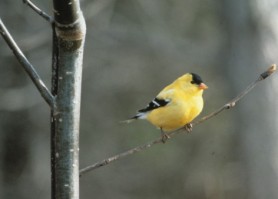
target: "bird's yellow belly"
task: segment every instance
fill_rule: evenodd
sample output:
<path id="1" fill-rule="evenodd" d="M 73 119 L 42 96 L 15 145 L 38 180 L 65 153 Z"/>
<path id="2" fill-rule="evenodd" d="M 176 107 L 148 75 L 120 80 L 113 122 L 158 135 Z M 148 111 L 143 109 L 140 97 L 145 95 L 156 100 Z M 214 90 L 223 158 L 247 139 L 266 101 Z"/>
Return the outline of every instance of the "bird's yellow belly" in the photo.
<path id="1" fill-rule="evenodd" d="M 167 132 L 175 130 L 182 127 L 190 122 L 201 112 L 202 106 L 190 106 L 190 104 L 182 105 L 178 104 L 180 105 L 174 105 L 167 107 L 162 107 L 155 110 L 154 110 L 148 114 L 147 119 L 155 126 L 162 129 L 162 130 Z"/>

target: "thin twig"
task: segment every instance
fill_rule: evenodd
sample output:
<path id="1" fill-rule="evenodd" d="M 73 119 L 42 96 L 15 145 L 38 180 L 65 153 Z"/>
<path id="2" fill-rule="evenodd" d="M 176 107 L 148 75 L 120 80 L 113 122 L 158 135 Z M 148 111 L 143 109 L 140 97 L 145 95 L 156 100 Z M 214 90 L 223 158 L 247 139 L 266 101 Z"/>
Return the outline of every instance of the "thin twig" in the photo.
<path id="1" fill-rule="evenodd" d="M 229 109 L 235 106 L 238 101 L 240 100 L 254 88 L 257 84 L 257 83 L 266 78 L 276 71 L 276 64 L 272 64 L 270 68 L 259 76 L 258 79 L 253 82 L 248 86 L 247 86 L 245 90 L 233 99 L 215 111 L 207 115 L 196 121 L 194 121 L 190 124 L 192 127 L 197 125 L 217 115 L 221 112 L 227 109 Z M 134 148 L 122 153 L 116 155 L 86 167 L 80 170 L 80 176 L 88 172 L 108 164 L 112 162 L 120 159 L 124 157 L 144 150 L 151 147 L 155 144 L 162 143 L 162 140 L 163 139 L 159 138 L 151 142 Z M 187 129 L 186 127 L 183 127 L 179 129 L 169 133 L 167 134 L 172 137 L 177 134 Z"/>
<path id="2" fill-rule="evenodd" d="M 55 103 L 55 99 L 53 95 L 50 92 L 32 65 L 25 56 L 17 45 L 16 43 L 8 31 L 1 19 L 0 17 L 0 33 L 10 48 L 13 52 L 17 59 L 23 67 L 39 91 L 42 96 L 49 105 L 53 108 Z"/>
<path id="3" fill-rule="evenodd" d="M 23 0 L 23 3 L 27 4 L 27 5 L 42 17 L 49 22 L 52 23 L 54 22 L 53 17 L 52 17 L 45 12 L 43 11 L 34 4 L 34 3 L 29 0 Z"/>
<path id="4" fill-rule="evenodd" d="M 192 126 L 199 124 L 215 116 L 224 110 L 227 109 L 233 108 L 239 100 L 240 100 L 247 94 L 256 86 L 258 82 L 265 79 L 270 76 L 270 75 L 276 71 L 276 64 L 272 64 L 266 71 L 259 75 L 259 77 L 245 88 L 241 93 L 237 96 L 221 107 L 217 110 L 211 113 L 197 121 L 194 121 L 190 124 L 192 124 Z"/>

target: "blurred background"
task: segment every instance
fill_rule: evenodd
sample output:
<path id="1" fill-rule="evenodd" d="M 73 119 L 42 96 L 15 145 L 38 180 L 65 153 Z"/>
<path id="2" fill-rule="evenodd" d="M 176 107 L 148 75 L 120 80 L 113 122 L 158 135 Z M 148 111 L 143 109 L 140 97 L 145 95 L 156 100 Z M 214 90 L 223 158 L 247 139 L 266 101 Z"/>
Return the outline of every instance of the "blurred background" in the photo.
<path id="1" fill-rule="evenodd" d="M 126 126 L 118 122 L 133 115 L 138 109 L 142 108 L 166 85 L 186 72 L 194 72 L 200 75 L 209 88 L 204 94 L 205 106 L 201 116 L 207 114 L 221 106 L 241 91 L 272 63 L 277 63 L 278 47 L 278 1 L 273 0 L 92 0 L 82 0 L 81 3 L 87 24 L 87 33 L 85 50 L 81 115 L 80 154 L 80 168 L 153 140 L 160 135 L 159 131 L 145 121 L 139 121 Z M 278 198 L 278 154 L 277 88 L 278 78 L 276 74 L 261 83 L 234 108 L 200 125 L 196 126 L 191 134 L 180 134 L 164 144 L 157 145 L 145 151 L 128 157 L 84 175 L 80 181 L 80 198 L 158 199 L 224 199 L 234 198 L 243 199 Z M 0 85 L 0 199 L 50 198 L 50 110 L 5 43 L 0 37 L 0 58 L 1 62 Z M 49 87 L 51 74 L 51 26 L 20 1 L 0 0 L 0 16 L 22 49 Z M 48 1 L 34 0 L 33 2 L 48 13 L 52 13 L 52 6 Z"/>

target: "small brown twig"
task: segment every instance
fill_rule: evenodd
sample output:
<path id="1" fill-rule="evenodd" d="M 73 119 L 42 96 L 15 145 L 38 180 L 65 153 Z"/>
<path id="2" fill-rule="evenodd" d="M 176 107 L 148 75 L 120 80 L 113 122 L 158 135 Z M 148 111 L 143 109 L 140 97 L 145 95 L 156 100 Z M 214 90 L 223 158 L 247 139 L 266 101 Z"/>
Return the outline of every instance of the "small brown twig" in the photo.
<path id="1" fill-rule="evenodd" d="M 221 112 L 227 109 L 233 108 L 239 100 L 240 100 L 247 94 L 256 86 L 258 82 L 265 79 L 269 76 L 276 71 L 276 64 L 272 64 L 270 68 L 259 76 L 258 79 L 257 79 L 248 86 L 247 85 L 246 89 L 233 99 L 215 111 L 207 115 L 196 121 L 194 121 L 190 124 L 191 126 L 192 127 L 197 125 L 217 115 Z M 155 144 L 162 143 L 162 140 L 163 139 L 159 138 L 151 142 L 134 148 L 122 153 L 116 155 L 91 165 L 84 168 L 79 171 L 80 176 L 81 176 L 86 173 L 93 170 L 106 165 L 112 162 L 120 159 L 124 157 L 144 150 L 151 147 Z M 176 130 L 169 133 L 167 134 L 172 137 L 177 134 L 187 129 L 186 127 L 182 127 L 182 128 Z"/>
<path id="2" fill-rule="evenodd" d="M 23 0 L 23 4 L 24 3 L 27 5 L 38 14 L 46 20 L 51 23 L 53 23 L 54 22 L 53 17 L 52 17 L 45 12 L 43 11 L 39 8 L 32 2 L 29 0 Z"/>

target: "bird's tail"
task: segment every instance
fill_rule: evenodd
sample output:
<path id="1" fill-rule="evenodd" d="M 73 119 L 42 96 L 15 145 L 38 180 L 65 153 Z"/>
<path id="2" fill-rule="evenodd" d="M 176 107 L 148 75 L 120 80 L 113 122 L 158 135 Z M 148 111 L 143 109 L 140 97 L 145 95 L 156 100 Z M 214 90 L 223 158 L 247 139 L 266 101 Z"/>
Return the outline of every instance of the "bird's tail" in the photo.
<path id="1" fill-rule="evenodd" d="M 120 121 L 120 123 L 124 123 L 128 124 L 134 121 L 135 120 L 139 119 L 137 118 L 139 117 L 135 116 L 131 118 L 126 120 Z"/>
<path id="2" fill-rule="evenodd" d="M 139 113 L 134 116 L 126 120 L 122 121 L 120 121 L 120 123 L 124 123 L 128 124 L 134 121 L 134 120 L 141 119 L 145 119 L 145 113 Z"/>
<path id="3" fill-rule="evenodd" d="M 135 118 L 132 118 L 125 120 L 119 122 L 122 123 L 128 124 L 134 121 L 135 120 L 137 120 Z"/>

